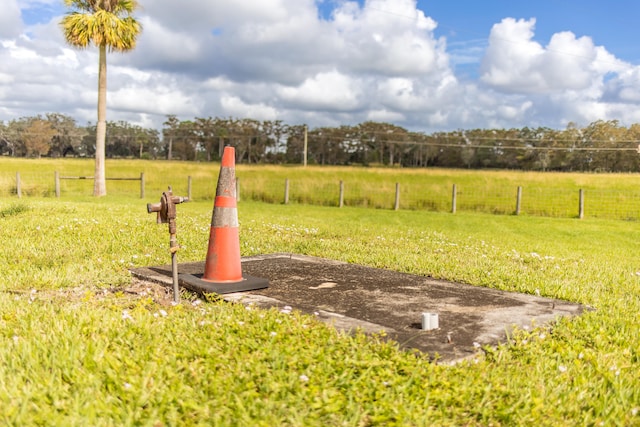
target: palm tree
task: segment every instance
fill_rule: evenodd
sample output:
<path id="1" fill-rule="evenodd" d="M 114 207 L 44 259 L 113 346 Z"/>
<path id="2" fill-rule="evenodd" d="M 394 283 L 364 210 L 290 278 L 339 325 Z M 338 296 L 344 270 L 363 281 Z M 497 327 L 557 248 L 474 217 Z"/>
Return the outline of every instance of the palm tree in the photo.
<path id="1" fill-rule="evenodd" d="M 106 196 L 105 157 L 106 123 L 106 74 L 107 70 L 106 61 L 106 50 L 125 52 L 135 48 L 136 39 L 141 31 L 141 24 L 131 15 L 138 6 L 137 0 L 64 0 L 66 5 L 70 10 L 60 23 L 67 42 L 74 47 L 87 48 L 91 43 L 99 48 L 98 107 L 97 111 L 96 146 L 94 184 L 94 196 Z"/>

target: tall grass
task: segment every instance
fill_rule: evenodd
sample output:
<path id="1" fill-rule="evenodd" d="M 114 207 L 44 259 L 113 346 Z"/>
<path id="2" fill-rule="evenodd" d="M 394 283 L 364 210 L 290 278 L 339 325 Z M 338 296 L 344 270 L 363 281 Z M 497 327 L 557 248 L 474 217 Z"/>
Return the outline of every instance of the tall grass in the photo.
<path id="1" fill-rule="evenodd" d="M 508 171 L 481 171 L 438 169 L 411 169 L 347 167 L 236 165 L 241 199 L 283 204 L 285 197 L 285 180 L 289 180 L 289 203 L 311 204 L 322 206 L 338 206 L 340 199 L 340 181 L 344 184 L 343 206 L 394 209 L 396 182 L 400 189 L 400 209 L 448 212 L 452 210 L 452 188 L 455 183 L 457 190 L 456 211 L 470 211 L 508 215 L 516 213 L 516 196 L 518 187 L 522 187 L 521 214 L 525 215 L 576 218 L 579 213 L 579 189 L 585 193 L 584 214 L 589 217 L 629 220 L 637 220 L 640 216 L 640 174 L 603 174 L 543 173 Z M 176 194 L 187 195 L 189 178 L 191 178 L 191 195 L 194 200 L 209 200 L 213 199 L 219 165 L 208 163 L 126 160 L 109 160 L 107 164 L 107 178 L 137 178 L 144 172 L 146 196 L 158 195 L 171 185 Z M 43 159 L 37 160 L 0 158 L 0 196 L 16 196 L 16 172 L 20 172 L 23 197 L 54 197 L 54 172 L 58 171 L 61 176 L 93 176 L 93 161 L 86 159 Z M 59 181 L 61 193 L 66 196 L 92 194 L 93 180 L 63 180 Z M 108 193 L 115 196 L 134 196 L 140 194 L 140 181 L 107 181 Z"/>

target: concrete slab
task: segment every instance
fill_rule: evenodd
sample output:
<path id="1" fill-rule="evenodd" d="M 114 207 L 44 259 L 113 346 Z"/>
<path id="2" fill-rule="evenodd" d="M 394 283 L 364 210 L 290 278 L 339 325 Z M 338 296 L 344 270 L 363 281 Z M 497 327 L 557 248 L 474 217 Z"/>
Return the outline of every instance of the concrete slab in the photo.
<path id="1" fill-rule="evenodd" d="M 580 315 L 586 309 L 582 305 L 565 301 L 468 285 L 319 258 L 292 254 L 272 254 L 242 258 L 243 273 L 269 279 L 269 288 L 246 292 L 222 295 L 226 300 L 265 307 L 279 307 L 288 306 L 306 313 L 313 314 L 341 329 L 349 330 L 358 327 L 368 333 L 386 331 L 389 338 L 397 341 L 401 347 L 417 349 L 434 356 L 438 353 L 440 362 L 454 362 L 473 355 L 477 345 L 495 345 L 506 340 L 507 334 L 513 327 L 541 326 L 562 316 Z M 134 277 L 171 286 L 171 265 L 133 269 Z M 422 312 L 438 313 L 439 329 L 422 330 Z M 204 271 L 204 262 L 179 264 L 179 273 L 200 274 Z"/>

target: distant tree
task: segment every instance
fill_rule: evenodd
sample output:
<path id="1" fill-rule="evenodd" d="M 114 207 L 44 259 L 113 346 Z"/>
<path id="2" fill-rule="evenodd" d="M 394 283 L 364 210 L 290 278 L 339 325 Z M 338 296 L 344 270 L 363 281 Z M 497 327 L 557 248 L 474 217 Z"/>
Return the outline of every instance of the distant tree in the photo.
<path id="1" fill-rule="evenodd" d="M 106 157 L 168 158 L 218 161 L 225 145 L 236 147 L 237 162 L 256 163 L 299 163 L 303 156 L 305 135 L 307 135 L 307 161 L 321 165 L 377 163 L 390 166 L 517 169 L 547 171 L 623 172 L 640 172 L 640 157 L 636 152 L 640 139 L 640 123 L 625 127 L 616 120 L 597 120 L 582 128 L 571 122 L 564 131 L 543 127 L 531 128 L 454 130 L 429 134 L 410 132 L 393 124 L 368 121 L 360 124 L 309 129 L 304 125 L 288 125 L 279 121 L 210 117 L 181 121 L 169 114 L 162 129 L 163 141 L 161 145 L 158 131 L 121 121 L 106 123 Z M 0 121 L 0 155 L 23 156 L 64 156 L 67 152 L 80 156 L 93 156 L 96 151 L 96 125 L 78 127 L 73 119 L 62 114 L 50 113 L 45 116 L 25 117 L 5 123 Z M 35 120 L 47 122 L 55 131 L 50 140 L 50 150 L 45 154 L 46 138 L 50 129 Z M 44 135 L 45 141 L 36 140 L 37 135 Z"/>
<path id="2" fill-rule="evenodd" d="M 265 161 L 272 163 L 281 163 L 284 156 L 284 151 L 286 147 L 286 142 L 284 138 L 289 127 L 283 123 L 282 120 L 274 120 L 272 121 L 263 121 L 261 127 L 264 135 L 267 139 L 265 154 Z"/>
<path id="3" fill-rule="evenodd" d="M 61 24 L 66 41 L 74 47 L 85 48 L 92 44 L 99 48 L 98 98 L 95 162 L 94 185 L 94 196 L 102 196 L 106 194 L 105 157 L 106 131 L 106 110 L 107 70 L 106 54 L 107 49 L 124 52 L 131 50 L 135 47 L 137 37 L 141 30 L 141 25 L 132 15 L 138 5 L 135 0 L 64 0 L 66 6 L 72 10 L 62 19 Z"/>
<path id="4" fill-rule="evenodd" d="M 159 151 L 159 136 L 157 130 L 145 128 L 138 125 L 133 125 L 125 121 L 112 122 L 107 121 L 107 130 L 106 156 L 110 158 L 114 157 L 119 158 L 156 158 Z"/>
<path id="5" fill-rule="evenodd" d="M 22 117 L 22 118 L 11 120 L 6 126 L 3 132 L 2 141 L 4 146 L 11 154 L 11 156 L 22 157 L 27 155 L 27 150 L 25 144 L 25 138 L 24 138 L 26 129 L 30 126 L 33 120 L 41 117 Z"/>
<path id="6" fill-rule="evenodd" d="M 5 122 L 0 121 L 0 155 L 8 154 L 12 156 L 14 151 L 12 144 L 12 139 L 9 130 L 8 126 L 3 123 Z"/>
<path id="7" fill-rule="evenodd" d="M 369 162 L 392 165 L 395 161 L 395 154 L 396 146 L 405 142 L 408 132 L 404 128 L 388 123 L 368 121 L 358 125 L 361 142 L 366 155 L 364 161 L 366 165 Z"/>
<path id="8" fill-rule="evenodd" d="M 7 154 L 13 157 L 16 155 L 16 149 L 20 142 L 16 131 L 15 126 L 11 126 L 11 122 L 5 126 L 4 122 L 0 122 L 0 155 L 4 155 Z"/>
<path id="9" fill-rule="evenodd" d="M 29 156 L 34 156 L 39 158 L 49 152 L 51 146 L 51 142 L 53 138 L 57 133 L 50 123 L 40 118 L 34 118 L 26 128 L 23 133 L 23 138 L 28 157 Z"/>
<path id="10" fill-rule="evenodd" d="M 304 125 L 290 125 L 287 130 L 285 157 L 285 162 L 295 164 L 300 163 L 303 156 L 304 147 L 303 146 L 305 127 Z"/>
<path id="11" fill-rule="evenodd" d="M 206 118 L 196 118 L 194 124 L 194 130 L 197 141 L 197 150 L 204 153 L 207 162 L 212 161 L 212 156 L 214 149 L 217 151 L 217 146 L 213 146 L 216 145 L 217 140 L 214 121 L 211 117 Z"/>
<path id="12" fill-rule="evenodd" d="M 172 158 L 183 160 L 196 160 L 197 148 L 198 141 L 195 122 L 188 120 L 178 122 L 173 139 L 173 153 Z"/>
<path id="13" fill-rule="evenodd" d="M 247 163 L 257 163 L 261 162 L 265 155 L 265 152 L 267 139 L 263 131 L 261 123 L 257 120 L 253 119 L 244 119 L 241 123 L 242 134 L 245 135 L 244 141 L 246 141 L 247 155 Z"/>
<path id="14" fill-rule="evenodd" d="M 621 158 L 620 161 L 620 171 L 628 172 L 635 171 L 640 171 L 640 156 L 638 152 L 630 151 L 632 152 L 626 152 L 620 153 Z M 637 150 L 640 145 L 640 124 L 632 124 L 627 131 L 626 138 L 627 142 L 624 144 Z"/>
<path id="15" fill-rule="evenodd" d="M 329 164 L 334 165 L 347 163 L 348 158 L 348 154 L 345 148 L 346 146 L 344 142 L 348 137 L 351 127 L 347 126 L 342 126 L 338 128 L 330 127 L 315 128 L 308 133 L 309 159 L 310 162 L 324 165 Z"/>
<path id="16" fill-rule="evenodd" d="M 218 148 L 216 159 L 221 159 L 223 154 L 224 148 L 227 145 L 231 144 L 230 139 L 229 123 L 229 119 L 215 118 L 214 123 L 215 132 Z"/>
<path id="17" fill-rule="evenodd" d="M 621 127 L 618 120 L 611 120 L 607 121 L 599 120 L 592 123 L 583 130 L 586 139 L 590 141 L 591 145 L 599 150 L 590 153 L 590 159 L 589 170 L 601 172 L 606 172 L 615 171 L 619 153 L 615 153 L 615 148 L 619 146 L 621 141 L 625 139 L 626 128 Z"/>
<path id="18" fill-rule="evenodd" d="M 156 129 L 149 129 L 138 126 L 137 125 L 135 134 L 137 142 L 139 145 L 139 158 L 144 159 L 157 159 L 161 149 L 159 133 Z"/>
<path id="19" fill-rule="evenodd" d="M 173 154 L 173 145 L 174 139 L 177 135 L 177 130 L 180 122 L 175 115 L 167 115 L 167 119 L 163 124 L 164 126 L 162 131 L 163 135 L 163 141 L 165 145 L 167 152 L 166 156 L 167 160 L 172 160 Z"/>
<path id="20" fill-rule="evenodd" d="M 83 128 L 85 133 L 81 139 L 79 150 L 79 155 L 82 157 L 94 157 L 96 152 L 96 125 L 89 123 Z"/>
<path id="21" fill-rule="evenodd" d="M 49 113 L 45 115 L 47 121 L 56 131 L 51 143 L 51 148 L 48 154 L 52 157 L 64 157 L 70 154 L 75 155 L 81 154 L 81 146 L 83 137 L 87 134 L 86 129 L 78 127 L 74 119 L 65 115 L 57 113 Z"/>

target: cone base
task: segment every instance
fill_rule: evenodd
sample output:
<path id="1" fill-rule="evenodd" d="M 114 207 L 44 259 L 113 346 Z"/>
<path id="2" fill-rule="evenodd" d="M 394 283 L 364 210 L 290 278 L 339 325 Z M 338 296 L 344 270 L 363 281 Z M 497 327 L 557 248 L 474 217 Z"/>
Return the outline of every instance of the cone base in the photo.
<path id="1" fill-rule="evenodd" d="M 203 279 L 194 275 L 188 274 L 179 274 L 179 282 L 181 286 L 194 292 L 202 294 L 209 293 L 224 294 L 268 288 L 268 279 L 260 278 L 247 275 L 243 275 L 242 280 L 235 282 L 215 282 Z"/>

